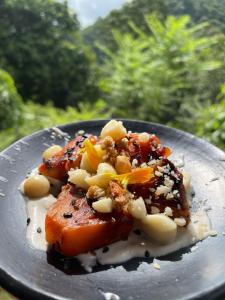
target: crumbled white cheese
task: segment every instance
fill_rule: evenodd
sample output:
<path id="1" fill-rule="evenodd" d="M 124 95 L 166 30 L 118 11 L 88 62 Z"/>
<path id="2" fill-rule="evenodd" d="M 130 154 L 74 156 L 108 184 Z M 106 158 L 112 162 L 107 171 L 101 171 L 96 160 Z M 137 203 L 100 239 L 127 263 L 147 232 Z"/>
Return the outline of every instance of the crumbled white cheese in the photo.
<path id="1" fill-rule="evenodd" d="M 164 211 L 164 214 L 169 217 L 172 217 L 173 216 L 173 212 L 171 208 L 167 206 Z"/>
<path id="2" fill-rule="evenodd" d="M 155 175 L 159 177 L 163 176 L 163 173 L 159 172 L 160 171 L 155 171 Z"/>
<path id="3" fill-rule="evenodd" d="M 157 164 L 159 160 L 153 159 L 150 158 L 149 162 L 146 164 L 150 166 L 153 165 Z"/>
<path id="4" fill-rule="evenodd" d="M 217 231 L 213 230 L 211 230 L 207 233 L 212 237 L 214 237 L 218 235 Z"/>
<path id="5" fill-rule="evenodd" d="M 132 162 L 132 167 L 135 168 L 137 166 L 138 162 L 138 160 L 137 159 L 133 159 Z"/>
<path id="6" fill-rule="evenodd" d="M 78 133 L 78 135 L 82 135 L 86 132 L 83 130 L 79 130 Z"/>
<path id="7" fill-rule="evenodd" d="M 186 225 L 186 220 L 182 217 L 178 218 L 175 218 L 174 221 L 178 226 L 182 227 Z"/>
<path id="8" fill-rule="evenodd" d="M 161 172 L 163 173 L 164 171 L 164 167 L 158 166 L 157 169 Z"/>
<path id="9" fill-rule="evenodd" d="M 160 211 L 157 207 L 153 206 L 151 208 L 151 212 L 152 214 L 156 214 L 160 213 Z"/>
<path id="10" fill-rule="evenodd" d="M 172 192 L 171 192 L 167 194 L 166 197 L 167 200 L 170 200 L 174 198 L 174 196 Z"/>
<path id="11" fill-rule="evenodd" d="M 161 268 L 160 264 L 156 263 L 154 263 L 153 266 L 155 269 L 160 270 Z"/>
<path id="12" fill-rule="evenodd" d="M 171 190 L 172 189 L 166 186 L 160 185 L 162 186 L 157 187 L 155 194 L 158 196 L 164 194 L 164 195 L 168 194 Z"/>
<path id="13" fill-rule="evenodd" d="M 174 184 L 174 181 L 170 179 L 167 177 L 165 177 L 164 181 L 164 185 L 170 188 L 172 188 Z"/>
<path id="14" fill-rule="evenodd" d="M 148 199 L 145 199 L 145 203 L 149 205 L 152 203 L 151 198 L 151 197 L 150 195 Z"/>

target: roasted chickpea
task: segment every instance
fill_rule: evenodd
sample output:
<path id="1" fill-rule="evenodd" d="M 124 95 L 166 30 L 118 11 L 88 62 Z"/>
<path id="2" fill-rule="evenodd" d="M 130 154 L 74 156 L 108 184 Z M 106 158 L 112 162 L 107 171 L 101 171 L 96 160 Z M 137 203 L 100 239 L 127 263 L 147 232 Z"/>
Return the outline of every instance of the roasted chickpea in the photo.
<path id="1" fill-rule="evenodd" d="M 131 168 L 132 168 L 129 158 L 125 156 L 120 155 L 118 156 L 117 156 L 115 164 L 115 168 L 118 174 L 123 174 L 131 172 Z"/>
<path id="2" fill-rule="evenodd" d="M 42 155 L 43 159 L 46 160 L 50 159 L 52 157 L 57 153 L 62 150 L 62 147 L 58 145 L 54 145 L 50 147 L 45 150 Z"/>
<path id="3" fill-rule="evenodd" d="M 36 174 L 38 175 L 33 175 L 28 178 L 24 181 L 24 191 L 25 195 L 31 198 L 39 198 L 45 196 L 49 193 L 50 188 L 50 184 L 48 180 L 45 176 Z"/>
<path id="4" fill-rule="evenodd" d="M 111 120 L 102 128 L 101 135 L 100 135 L 102 139 L 106 137 L 106 136 L 110 136 L 112 137 L 114 141 L 118 141 L 125 137 L 125 136 L 127 132 L 126 128 L 124 127 L 122 122 L 121 121 Z"/>

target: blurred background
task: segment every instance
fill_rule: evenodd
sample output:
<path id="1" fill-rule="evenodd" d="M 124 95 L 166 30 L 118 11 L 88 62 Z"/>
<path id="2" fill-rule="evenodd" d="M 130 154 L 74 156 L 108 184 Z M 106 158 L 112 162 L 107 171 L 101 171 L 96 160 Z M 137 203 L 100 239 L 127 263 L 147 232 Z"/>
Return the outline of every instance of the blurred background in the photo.
<path id="1" fill-rule="evenodd" d="M 131 1 L 121 0 L 68 0 L 0 0 L 0 151 L 16 140 L 37 130 L 54 125 L 90 119 L 116 117 L 131 118 L 156 122 L 183 129 L 206 139 L 225 150 L 225 0 L 135 0 Z M 7 295 L 0 290 L 0 300 L 8 299 Z"/>
<path id="2" fill-rule="evenodd" d="M 132 118 L 157 122 L 189 131 L 208 140 L 225 150 L 225 34 L 225 0 L 112 0 L 108 1 L 100 0 L 91 1 L 87 0 L 0 0 L 0 149 L 3 149 L 16 140 L 37 130 L 54 125 L 83 120 L 113 117 Z"/>

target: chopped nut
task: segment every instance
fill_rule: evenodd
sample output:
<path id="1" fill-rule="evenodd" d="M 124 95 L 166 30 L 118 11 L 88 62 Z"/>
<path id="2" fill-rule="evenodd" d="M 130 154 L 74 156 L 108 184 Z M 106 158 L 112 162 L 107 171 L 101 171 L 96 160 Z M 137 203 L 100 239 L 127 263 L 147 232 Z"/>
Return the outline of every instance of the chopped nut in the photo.
<path id="1" fill-rule="evenodd" d="M 113 200 L 113 206 L 115 210 L 119 211 L 123 210 L 123 209 L 125 206 L 129 201 L 130 196 L 128 195 L 132 194 L 128 192 L 117 183 L 113 181 L 110 181 L 109 183 L 109 187 L 110 195 L 112 196 Z"/>
<path id="2" fill-rule="evenodd" d="M 145 203 L 142 197 L 139 197 L 138 199 L 130 201 L 128 205 L 128 210 L 131 215 L 136 219 L 137 219 L 141 220 L 145 218 L 147 214 Z"/>
<path id="3" fill-rule="evenodd" d="M 106 153 L 103 158 L 106 161 L 108 161 L 114 164 L 117 156 L 118 156 L 118 152 L 115 148 L 115 143 L 111 136 L 107 136 L 102 140 L 101 147 L 104 151 L 105 150 Z"/>
<path id="4" fill-rule="evenodd" d="M 95 185 L 91 186 L 90 186 L 88 190 L 86 196 L 88 197 L 86 198 L 93 199 L 97 199 L 101 197 L 104 197 L 105 195 L 105 191 L 101 188 Z"/>
<path id="5" fill-rule="evenodd" d="M 92 207 L 98 212 L 103 213 L 108 213 L 112 212 L 113 207 L 112 204 L 112 199 L 108 197 L 104 197 L 100 199 L 99 200 L 92 203 Z"/>

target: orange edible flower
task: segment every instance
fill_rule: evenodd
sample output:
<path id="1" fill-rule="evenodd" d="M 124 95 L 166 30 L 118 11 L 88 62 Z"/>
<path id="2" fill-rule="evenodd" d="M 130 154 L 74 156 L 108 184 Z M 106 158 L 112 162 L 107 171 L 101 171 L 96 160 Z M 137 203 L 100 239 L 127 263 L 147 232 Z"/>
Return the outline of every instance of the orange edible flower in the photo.
<path id="1" fill-rule="evenodd" d="M 153 176 L 153 168 L 149 167 L 145 167 L 147 168 L 137 168 L 135 169 L 131 172 L 119 175 L 117 175 L 111 174 L 111 178 L 122 183 L 123 185 L 132 184 L 145 183 L 149 181 Z"/>
<path id="2" fill-rule="evenodd" d="M 101 160 L 98 153 L 94 147 L 94 146 L 90 140 L 88 139 L 87 138 L 84 142 L 84 146 L 87 154 L 88 159 L 91 163 L 93 167 L 97 169 L 98 166 L 101 161 Z"/>

